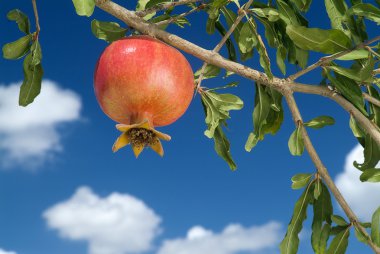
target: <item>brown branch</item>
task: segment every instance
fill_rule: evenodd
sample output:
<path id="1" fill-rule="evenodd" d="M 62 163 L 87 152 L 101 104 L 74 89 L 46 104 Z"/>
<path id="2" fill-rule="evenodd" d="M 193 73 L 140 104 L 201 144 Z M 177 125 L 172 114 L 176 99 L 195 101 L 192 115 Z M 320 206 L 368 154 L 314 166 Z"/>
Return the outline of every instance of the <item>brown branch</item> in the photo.
<path id="1" fill-rule="evenodd" d="M 246 14 L 246 12 L 252 4 L 253 0 L 249 0 L 244 6 L 242 10 L 240 11 L 239 9 L 239 13 L 237 17 L 234 22 L 226 33 L 221 40 L 215 47 L 213 50 L 213 52 L 218 53 L 223 46 L 227 40 L 231 35 L 237 27 L 242 19 Z M 205 70 L 208 64 L 209 63 L 205 62 L 204 63 L 202 66 L 201 70 L 197 83 L 196 91 L 198 91 L 201 86 L 201 83 L 203 79 L 204 73 Z"/>
<path id="2" fill-rule="evenodd" d="M 363 98 L 369 102 L 379 107 L 380 107 L 380 101 L 377 99 L 366 93 L 363 93 Z"/>
<path id="3" fill-rule="evenodd" d="M 378 36 L 370 40 L 357 45 L 354 48 L 343 51 L 329 56 L 323 57 L 317 61 L 317 62 L 298 72 L 294 74 L 289 76 L 288 78 L 291 82 L 295 80 L 301 76 L 315 69 L 328 63 L 353 51 L 358 49 L 365 48 L 369 45 L 375 42 L 380 40 L 380 36 Z"/>
<path id="4" fill-rule="evenodd" d="M 33 39 L 38 40 L 38 38 L 41 28 L 40 30 L 39 17 L 37 7 L 36 0 L 32 0 L 33 9 L 35 18 L 36 27 L 35 38 Z"/>
<path id="5" fill-rule="evenodd" d="M 366 231 L 358 222 L 358 218 L 352 210 L 336 186 L 323 163 L 320 158 L 313 145 L 307 132 L 306 128 L 301 128 L 301 132 L 303 140 L 305 147 L 319 174 L 322 178 L 347 216 L 352 224 L 359 230 L 361 231 L 364 236 L 368 239 L 368 244 L 373 250 L 376 254 L 380 254 L 380 248 L 375 245 Z M 289 88 L 289 91 L 284 93 L 284 96 L 286 100 L 293 117 L 296 127 L 299 123 L 303 123 L 302 117 L 299 110 L 291 90 Z"/>
<path id="6" fill-rule="evenodd" d="M 202 0 L 180 0 L 176 2 L 171 2 L 157 5 L 157 6 L 141 11 L 136 12 L 135 14 L 140 17 L 143 17 L 149 14 L 160 11 L 168 9 L 175 6 L 184 5 L 201 1 Z"/>

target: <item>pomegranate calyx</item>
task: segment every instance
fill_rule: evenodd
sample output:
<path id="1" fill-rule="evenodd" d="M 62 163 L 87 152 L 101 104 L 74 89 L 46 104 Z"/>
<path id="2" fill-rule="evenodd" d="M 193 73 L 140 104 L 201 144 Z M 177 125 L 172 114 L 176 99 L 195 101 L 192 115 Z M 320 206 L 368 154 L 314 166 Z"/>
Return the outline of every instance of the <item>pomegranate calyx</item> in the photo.
<path id="1" fill-rule="evenodd" d="M 154 129 L 154 127 L 150 125 L 148 119 L 140 123 L 129 125 L 121 124 L 117 124 L 116 127 L 122 133 L 115 142 L 112 148 L 113 152 L 117 151 L 126 145 L 131 144 L 134 153 L 137 158 L 145 147 L 149 146 L 157 153 L 161 156 L 163 156 L 164 152 L 160 139 L 168 141 L 172 138 L 168 135 Z"/>

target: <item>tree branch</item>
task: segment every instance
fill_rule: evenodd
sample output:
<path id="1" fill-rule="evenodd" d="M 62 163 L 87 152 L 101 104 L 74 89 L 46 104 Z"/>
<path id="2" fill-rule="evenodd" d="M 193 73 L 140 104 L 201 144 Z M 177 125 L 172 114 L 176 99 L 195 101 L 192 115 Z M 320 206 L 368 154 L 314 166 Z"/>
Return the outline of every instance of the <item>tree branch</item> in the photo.
<path id="1" fill-rule="evenodd" d="M 201 1 L 202 0 L 180 0 L 176 2 L 171 2 L 157 5 L 157 6 L 141 11 L 136 12 L 135 14 L 140 17 L 143 17 L 149 14 L 163 10 L 169 9 L 169 8 L 181 5 L 184 5 Z"/>
<path id="2" fill-rule="evenodd" d="M 363 98 L 369 102 L 379 107 L 380 107 L 380 101 L 370 95 L 366 93 L 363 93 Z"/>
<path id="3" fill-rule="evenodd" d="M 361 231 L 364 236 L 368 239 L 368 243 L 375 253 L 380 254 L 380 248 L 375 245 L 372 241 L 366 230 L 360 225 L 357 217 L 348 204 L 336 186 L 323 163 L 319 157 L 311 141 L 306 128 L 302 128 L 301 131 L 302 136 L 305 147 L 317 170 L 317 171 L 335 197 L 335 198 L 351 222 L 357 229 Z M 303 124 L 303 120 L 291 90 L 289 92 L 283 93 L 293 117 L 296 127 L 299 123 Z"/>
<path id="4" fill-rule="evenodd" d="M 229 29 L 218 44 L 217 44 L 213 50 L 213 52 L 218 53 L 223 46 L 227 40 L 231 35 L 234 31 L 242 19 L 245 15 L 246 12 L 251 5 L 253 1 L 254 0 L 249 0 L 244 6 L 244 8 L 240 11 L 239 9 L 239 13 L 236 19 Z M 201 83 L 203 79 L 204 73 L 205 70 L 208 64 L 209 63 L 205 62 L 204 63 L 202 66 L 200 74 L 197 82 L 197 86 L 196 90 L 198 91 L 201 86 Z"/>
<path id="5" fill-rule="evenodd" d="M 320 86 L 308 85 L 293 82 L 275 77 L 271 80 L 263 73 L 236 62 L 234 62 L 224 58 L 219 54 L 210 50 L 207 50 L 177 36 L 161 30 L 154 24 L 149 23 L 139 17 L 132 11 L 128 10 L 121 6 L 111 1 L 102 2 L 102 0 L 97 0 L 96 2 L 98 7 L 126 23 L 129 26 L 134 28 L 144 34 L 146 34 L 159 39 L 202 60 L 208 63 L 233 72 L 241 76 L 255 81 L 259 83 L 273 88 L 283 94 L 290 87 L 293 91 L 312 94 L 318 94 L 333 99 L 354 117 L 365 131 L 374 139 L 376 143 L 380 145 L 380 132 L 377 128 L 373 128 L 374 124 L 359 111 L 349 102 L 338 94 Z"/>
<path id="6" fill-rule="evenodd" d="M 355 50 L 363 48 L 367 48 L 367 46 L 375 42 L 380 40 L 380 36 L 378 36 L 370 40 L 357 45 L 354 48 L 343 51 L 329 56 L 323 57 L 315 63 L 300 71 L 294 74 L 289 76 L 288 78 L 291 82 L 295 80 L 301 76 L 313 70 L 330 62 L 338 58 L 348 54 Z"/>
<path id="7" fill-rule="evenodd" d="M 40 28 L 39 19 L 37 7 L 36 0 L 32 0 L 33 9 L 35 18 L 36 28 L 35 40 L 38 40 L 38 37 L 40 32 Z"/>

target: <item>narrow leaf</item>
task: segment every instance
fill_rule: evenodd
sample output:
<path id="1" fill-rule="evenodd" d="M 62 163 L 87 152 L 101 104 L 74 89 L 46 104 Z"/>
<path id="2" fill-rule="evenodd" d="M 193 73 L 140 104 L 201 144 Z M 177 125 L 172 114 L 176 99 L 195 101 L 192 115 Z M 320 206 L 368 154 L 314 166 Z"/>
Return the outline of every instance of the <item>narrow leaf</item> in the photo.
<path id="1" fill-rule="evenodd" d="M 295 175 L 291 178 L 292 184 L 292 189 L 298 189 L 302 188 L 308 184 L 310 180 L 313 175 L 312 173 L 300 173 Z"/>
<path id="2" fill-rule="evenodd" d="M 332 215 L 331 218 L 332 221 L 336 224 L 340 226 L 346 226 L 350 224 L 342 217 L 338 215 Z"/>
<path id="3" fill-rule="evenodd" d="M 328 30 L 324 30 L 316 28 L 308 28 L 301 26 L 288 25 L 286 28 L 286 32 L 295 44 L 300 48 L 306 50 L 310 50 L 327 54 L 332 54 L 349 49 L 351 46 L 351 42 L 350 38 L 345 35 L 342 31 L 334 29 Z"/>
<path id="4" fill-rule="evenodd" d="M 360 176 L 360 180 L 363 182 L 380 182 L 380 169 L 373 168 L 369 168 L 365 170 L 364 171 Z"/>
<path id="5" fill-rule="evenodd" d="M 301 231 L 303 226 L 303 221 L 306 220 L 307 214 L 307 207 L 312 199 L 311 189 L 311 185 L 308 185 L 301 196 L 297 201 L 295 205 L 292 218 L 288 226 L 286 234 L 280 245 L 280 250 L 281 254 L 293 254 L 297 253 L 298 248 L 299 244 L 299 239 L 298 235 Z"/>
<path id="6" fill-rule="evenodd" d="M 105 22 L 94 19 L 91 23 L 91 29 L 94 36 L 99 39 L 104 40 L 107 42 L 112 42 L 119 39 L 123 38 L 125 36 L 127 29 L 123 28 L 121 28 L 119 24 L 114 22 Z"/>
<path id="7" fill-rule="evenodd" d="M 30 54 L 25 57 L 23 66 L 24 70 L 24 80 L 20 88 L 19 103 L 20 106 L 26 106 L 34 101 L 35 97 L 40 93 L 43 71 L 41 64 L 33 65 L 32 64 L 32 54 Z"/>
<path id="8" fill-rule="evenodd" d="M 380 9 L 370 4 L 360 3 L 359 3 L 350 8 L 347 13 L 348 15 L 353 14 L 355 15 L 364 17 L 375 22 L 379 25 L 380 25 Z"/>
<path id="9" fill-rule="evenodd" d="M 346 228 L 338 233 L 333 239 L 327 251 L 327 254 L 344 254 L 346 251 L 348 244 L 348 240 L 350 233 L 349 228 L 350 230 L 350 227 L 346 227 Z"/>
<path id="10" fill-rule="evenodd" d="M 7 17 L 9 20 L 14 21 L 17 23 L 19 30 L 25 33 L 25 34 L 29 34 L 30 32 L 30 22 L 28 16 L 18 9 L 15 9 L 8 12 Z"/>
<path id="11" fill-rule="evenodd" d="M 309 128 L 319 129 L 326 126 L 331 125 L 333 125 L 335 122 L 334 118 L 333 118 L 329 116 L 319 116 L 321 117 L 317 117 L 309 121 L 304 123 L 304 126 L 311 127 Z"/>
<path id="12" fill-rule="evenodd" d="M 371 230 L 371 238 L 374 243 L 378 246 L 380 247 L 380 206 L 374 213 L 372 217 Z"/>
<path id="13" fill-rule="evenodd" d="M 304 150 L 304 144 L 302 134 L 302 125 L 299 125 L 294 131 L 291 135 L 288 142 L 288 146 L 290 151 L 293 156 L 301 156 Z"/>
<path id="14" fill-rule="evenodd" d="M 89 17 L 93 14 L 95 7 L 95 0 L 72 0 L 77 14 L 80 16 L 85 16 Z"/>
<path id="15" fill-rule="evenodd" d="M 30 34 L 25 36 L 24 36 L 13 42 L 5 44 L 2 49 L 4 58 L 13 60 L 18 59 L 22 57 L 26 54 L 27 54 L 30 48 L 30 43 L 32 39 L 32 35 Z"/>

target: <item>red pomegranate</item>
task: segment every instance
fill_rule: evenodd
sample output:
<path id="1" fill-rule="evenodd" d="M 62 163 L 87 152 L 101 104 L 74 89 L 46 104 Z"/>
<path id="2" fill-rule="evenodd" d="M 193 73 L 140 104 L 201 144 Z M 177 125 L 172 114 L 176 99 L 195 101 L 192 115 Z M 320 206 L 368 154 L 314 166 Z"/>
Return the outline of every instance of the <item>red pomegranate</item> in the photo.
<path id="1" fill-rule="evenodd" d="M 114 152 L 131 143 L 136 158 L 147 145 L 155 151 L 163 157 L 163 150 L 160 139 L 170 140 L 170 136 L 155 130 L 154 127 L 168 125 L 176 121 L 187 109 L 193 96 L 194 88 L 194 81 L 192 69 L 185 57 L 176 49 L 156 39 L 146 36 L 132 36 L 114 42 L 105 49 L 99 59 L 95 70 L 94 81 L 95 94 L 100 105 L 105 114 L 118 123 L 115 127 L 122 133 L 116 141 L 113 147 Z"/>

